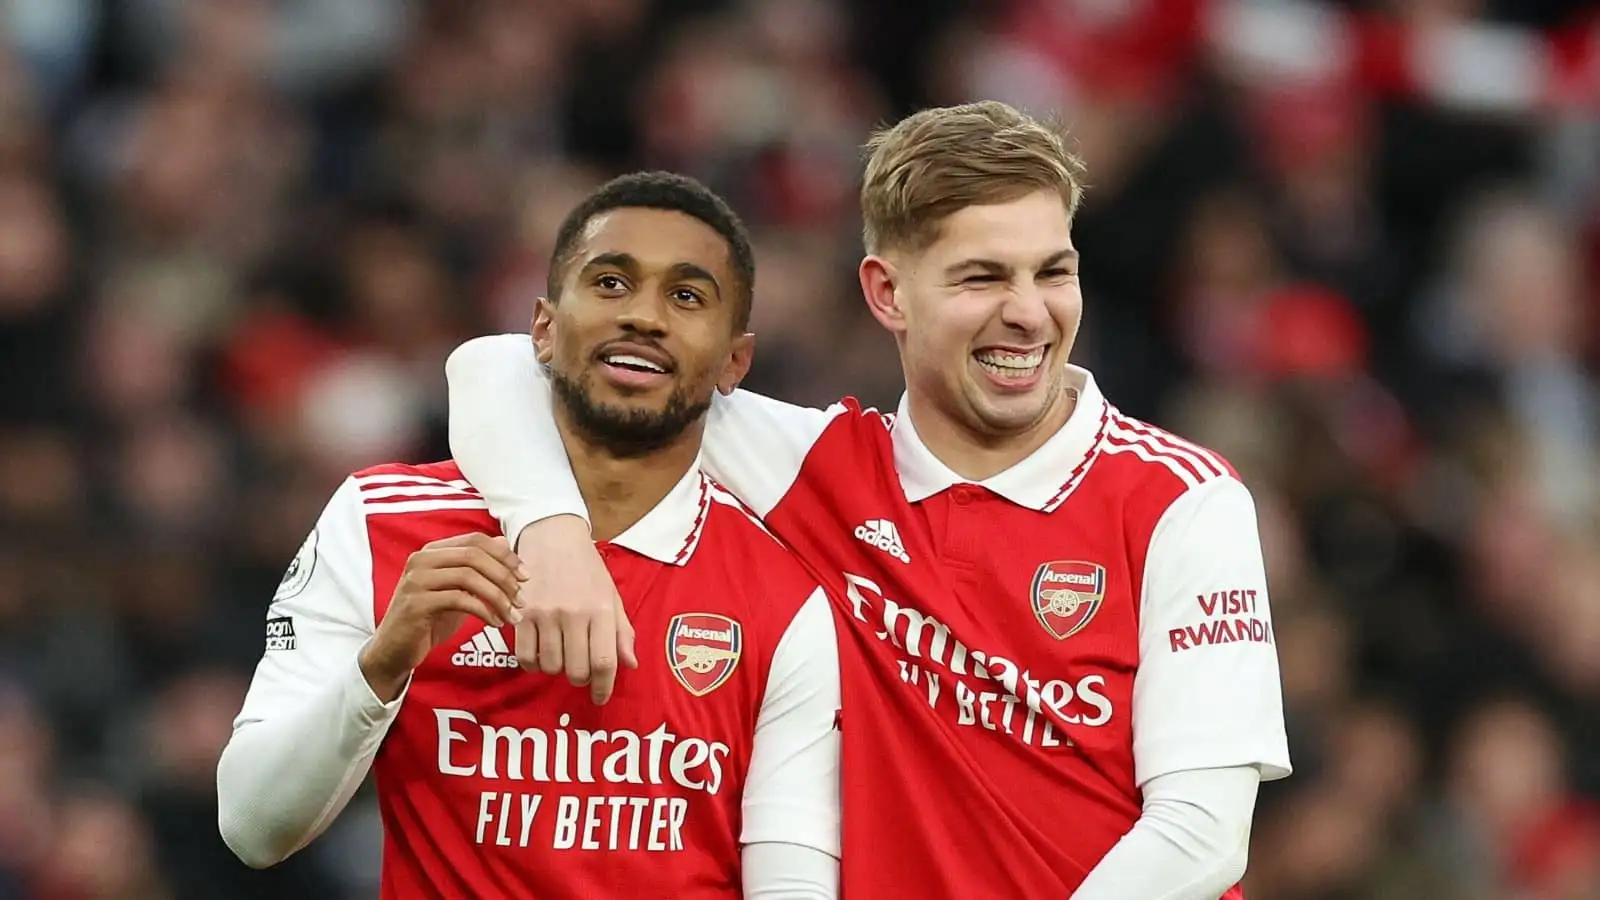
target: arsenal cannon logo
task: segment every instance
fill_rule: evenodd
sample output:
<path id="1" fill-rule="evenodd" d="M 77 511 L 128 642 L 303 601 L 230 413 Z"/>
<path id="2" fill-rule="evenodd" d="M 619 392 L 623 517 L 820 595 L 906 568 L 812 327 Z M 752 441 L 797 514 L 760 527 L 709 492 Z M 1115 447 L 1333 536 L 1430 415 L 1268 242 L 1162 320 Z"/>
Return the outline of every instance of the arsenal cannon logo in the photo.
<path id="1" fill-rule="evenodd" d="M 1041 564 L 1032 579 L 1031 600 L 1036 617 L 1042 626 L 1056 639 L 1063 640 L 1082 630 L 1094 616 L 1103 601 L 1105 585 L 1105 570 L 1103 566 L 1085 561 L 1053 561 Z"/>
<path id="2" fill-rule="evenodd" d="M 695 696 L 704 696 L 724 684 L 732 675 L 739 661 L 742 648 L 742 627 L 737 621 L 722 615 L 706 613 L 685 613 L 673 617 L 669 624 L 666 639 L 666 652 L 670 670 L 679 683 Z"/>

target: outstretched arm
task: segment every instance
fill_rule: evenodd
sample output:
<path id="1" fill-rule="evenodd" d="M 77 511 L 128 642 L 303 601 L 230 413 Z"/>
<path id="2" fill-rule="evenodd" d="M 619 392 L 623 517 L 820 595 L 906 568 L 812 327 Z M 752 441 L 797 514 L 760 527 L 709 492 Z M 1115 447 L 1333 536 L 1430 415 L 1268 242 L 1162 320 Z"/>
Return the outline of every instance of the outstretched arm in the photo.
<path id="1" fill-rule="evenodd" d="M 523 560 L 545 576 L 524 587 L 525 622 L 517 628 L 517 654 L 524 667 L 567 676 L 574 684 L 588 685 L 597 704 L 609 699 L 619 664 L 635 666 L 632 630 L 608 573 L 590 541 L 586 509 L 554 420 L 554 402 L 547 378 L 527 335 L 499 335 L 474 339 L 455 349 L 447 362 L 452 452 L 463 473 L 484 497 Z M 748 504 L 764 515 L 793 483 L 802 460 L 832 414 L 795 407 L 743 391 L 715 403 L 707 423 L 704 451 L 708 472 Z"/>
<path id="2" fill-rule="evenodd" d="M 528 335 L 506 334 L 474 339 L 457 348 L 445 362 L 449 392 L 449 437 L 452 453 L 466 478 L 482 494 L 508 537 L 520 535 L 527 526 L 554 516 L 571 516 L 587 521 L 588 512 L 554 422 L 553 401 L 546 376 Z"/>
<path id="3" fill-rule="evenodd" d="M 509 535 L 520 535 L 527 526 L 561 514 L 587 519 L 587 512 L 554 420 L 554 402 L 546 374 L 527 335 L 507 334 L 472 339 L 454 350 L 446 364 L 450 404 L 449 430 L 452 453 L 468 480 L 481 492 Z M 794 483 L 804 459 L 828 422 L 844 408 L 838 404 L 825 411 L 798 406 L 739 389 L 727 396 L 717 396 L 707 417 L 702 459 L 708 473 L 761 516 L 770 511 Z"/>

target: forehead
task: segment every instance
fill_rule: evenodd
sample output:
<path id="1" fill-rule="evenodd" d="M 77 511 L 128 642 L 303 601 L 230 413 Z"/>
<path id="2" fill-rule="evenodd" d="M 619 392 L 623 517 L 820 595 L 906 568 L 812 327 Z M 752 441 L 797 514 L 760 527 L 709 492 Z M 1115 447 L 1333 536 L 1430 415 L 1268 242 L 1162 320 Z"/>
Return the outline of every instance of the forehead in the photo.
<path id="1" fill-rule="evenodd" d="M 646 268 L 664 267 L 682 263 L 691 263 L 709 271 L 721 281 L 731 278 L 729 246 L 722 235 L 709 225 L 692 216 L 677 211 L 645 208 L 621 208 L 600 213 L 589 221 L 580 234 L 576 257 L 580 265 L 601 254 L 618 253 L 630 255 Z"/>
<path id="2" fill-rule="evenodd" d="M 1070 222 L 1066 202 L 1054 191 L 1039 191 L 1005 203 L 967 206 L 946 217 L 940 224 L 937 240 L 922 253 L 924 260 L 941 266 L 965 259 L 1035 262 L 1039 259 L 1072 247 Z"/>

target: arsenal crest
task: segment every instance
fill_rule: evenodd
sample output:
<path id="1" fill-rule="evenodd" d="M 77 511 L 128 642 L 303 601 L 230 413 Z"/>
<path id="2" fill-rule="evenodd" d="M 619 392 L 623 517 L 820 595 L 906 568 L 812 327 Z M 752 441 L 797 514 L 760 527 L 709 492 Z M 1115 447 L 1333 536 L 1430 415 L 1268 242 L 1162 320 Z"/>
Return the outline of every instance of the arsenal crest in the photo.
<path id="1" fill-rule="evenodd" d="M 1103 566 L 1085 561 L 1054 561 L 1041 564 L 1032 580 L 1031 599 L 1036 617 L 1042 626 L 1056 639 L 1063 640 L 1082 630 L 1091 620 L 1102 603 L 1105 584 L 1105 570 Z"/>
<path id="2" fill-rule="evenodd" d="M 666 639 L 666 652 L 670 670 L 679 683 L 695 696 L 704 696 L 724 684 L 732 675 L 739 661 L 742 649 L 742 628 L 738 622 L 722 615 L 706 613 L 685 613 L 673 617 L 669 624 Z"/>

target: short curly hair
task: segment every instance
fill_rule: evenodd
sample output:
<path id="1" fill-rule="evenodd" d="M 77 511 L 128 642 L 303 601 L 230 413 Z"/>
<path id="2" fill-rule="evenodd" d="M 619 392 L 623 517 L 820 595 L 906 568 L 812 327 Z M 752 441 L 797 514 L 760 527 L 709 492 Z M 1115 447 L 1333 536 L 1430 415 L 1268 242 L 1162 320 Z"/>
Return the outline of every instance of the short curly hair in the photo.
<path id="1" fill-rule="evenodd" d="M 719 233 L 727 242 L 731 262 L 739 281 L 737 287 L 739 304 L 733 325 L 741 332 L 748 327 L 753 299 L 755 272 L 754 254 L 748 233 L 740 218 L 720 196 L 694 178 L 663 171 L 650 171 L 624 175 L 607 182 L 588 196 L 569 213 L 558 230 L 547 276 L 547 296 L 553 302 L 558 302 L 562 283 L 577 241 L 584 228 L 597 216 L 617 209 L 640 208 L 675 211 L 699 220 Z"/>

